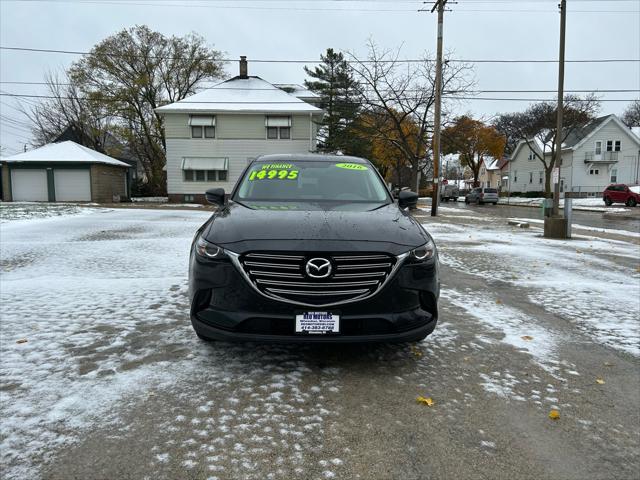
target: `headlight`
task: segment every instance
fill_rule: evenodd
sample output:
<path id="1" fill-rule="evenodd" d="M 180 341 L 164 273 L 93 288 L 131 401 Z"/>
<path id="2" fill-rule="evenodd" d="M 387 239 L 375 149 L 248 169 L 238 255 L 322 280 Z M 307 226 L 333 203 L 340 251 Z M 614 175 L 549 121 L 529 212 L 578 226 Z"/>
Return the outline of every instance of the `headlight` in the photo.
<path id="1" fill-rule="evenodd" d="M 411 250 L 410 254 L 410 258 L 415 261 L 426 261 L 432 258 L 435 254 L 436 249 L 433 240 L 429 240 L 427 243 L 422 246 L 415 249 Z"/>
<path id="2" fill-rule="evenodd" d="M 224 256 L 224 249 L 218 246 L 207 241 L 200 236 L 197 240 L 195 249 L 197 254 L 202 257 L 210 259 L 216 259 L 220 258 Z"/>

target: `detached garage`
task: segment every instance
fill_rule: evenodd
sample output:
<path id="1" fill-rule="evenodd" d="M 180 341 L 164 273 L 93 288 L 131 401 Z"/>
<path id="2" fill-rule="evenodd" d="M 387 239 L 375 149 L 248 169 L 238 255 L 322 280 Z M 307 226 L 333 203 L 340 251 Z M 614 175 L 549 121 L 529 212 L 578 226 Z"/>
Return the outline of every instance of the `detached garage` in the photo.
<path id="1" fill-rule="evenodd" d="M 71 141 L 47 144 L 37 149 L 2 159 L 3 201 L 68 202 L 93 202 L 106 203 L 117 202 L 129 197 L 126 172 L 130 165 Z"/>

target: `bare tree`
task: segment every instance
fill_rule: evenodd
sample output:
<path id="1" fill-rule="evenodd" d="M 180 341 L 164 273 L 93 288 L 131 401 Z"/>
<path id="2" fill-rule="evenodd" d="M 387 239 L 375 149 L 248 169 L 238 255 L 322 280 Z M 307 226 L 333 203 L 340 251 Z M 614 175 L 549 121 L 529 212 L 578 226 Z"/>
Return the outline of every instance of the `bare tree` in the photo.
<path id="1" fill-rule="evenodd" d="M 558 163 L 556 148 L 556 139 L 559 134 L 563 144 L 572 134 L 580 135 L 579 131 L 594 119 L 600 108 L 600 103 L 597 97 L 590 95 L 583 98 L 573 95 L 565 96 L 563 109 L 564 127 L 562 132 L 557 132 L 557 102 L 543 102 L 532 104 L 526 111 L 500 115 L 495 122 L 494 125 L 499 132 L 509 138 L 524 141 L 529 148 L 543 165 L 545 173 L 545 198 L 551 198 L 552 194 L 551 178 L 553 170 Z"/>
<path id="2" fill-rule="evenodd" d="M 118 32 L 98 43 L 90 53 L 71 65 L 63 84 L 51 76 L 47 81 L 51 99 L 27 112 L 35 126 L 38 143 L 47 143 L 71 124 L 76 125 L 91 138 L 92 146 L 100 150 L 104 142 L 104 135 L 113 135 L 125 144 L 142 165 L 152 190 L 159 194 L 166 192 L 164 168 L 166 159 L 166 142 L 162 116 L 155 112 L 156 107 L 181 100 L 197 91 L 203 81 L 220 78 L 223 73 L 222 53 L 209 47 L 201 36 L 191 34 L 181 37 L 167 37 L 144 26 L 138 26 Z"/>
<path id="3" fill-rule="evenodd" d="M 625 111 L 622 116 L 622 120 L 629 128 L 636 127 L 640 127 L 640 100 L 635 100 L 630 104 Z"/>
<path id="4" fill-rule="evenodd" d="M 410 186 L 416 185 L 418 172 L 426 173 L 431 167 L 431 137 L 433 130 L 433 114 L 432 110 L 435 100 L 435 61 L 425 54 L 421 62 L 411 63 L 403 62 L 399 57 L 402 49 L 391 50 L 381 49 L 371 40 L 368 45 L 368 54 L 366 59 L 359 59 L 354 53 L 348 53 L 359 91 L 359 97 L 364 115 L 361 117 L 362 131 L 364 135 L 386 143 L 410 166 L 411 173 Z M 471 77 L 471 67 L 466 64 L 445 62 L 443 73 L 443 91 L 448 95 L 462 94 L 469 91 L 473 84 Z"/>
<path id="5" fill-rule="evenodd" d="M 39 104 L 22 106 L 22 110 L 31 122 L 34 139 L 33 146 L 41 146 L 52 141 L 69 127 L 76 128 L 87 142 L 89 147 L 102 152 L 107 153 L 104 148 L 106 138 L 112 119 L 100 103 L 83 98 L 78 86 L 72 84 L 67 74 L 60 75 L 48 73 L 45 80 L 48 92 L 48 98 Z"/>

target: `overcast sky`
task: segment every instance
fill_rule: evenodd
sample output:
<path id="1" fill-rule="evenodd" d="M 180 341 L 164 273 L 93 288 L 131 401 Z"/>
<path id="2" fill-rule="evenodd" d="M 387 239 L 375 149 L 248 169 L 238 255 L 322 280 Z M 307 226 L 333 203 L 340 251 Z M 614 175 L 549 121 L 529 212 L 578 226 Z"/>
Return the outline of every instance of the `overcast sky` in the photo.
<path id="1" fill-rule="evenodd" d="M 47 0 L 0 0 L 0 46 L 86 51 L 102 39 L 126 27 L 142 23 L 166 35 L 183 35 L 192 31 L 204 36 L 210 44 L 234 59 L 243 54 L 250 59 L 316 59 L 328 47 L 365 55 L 367 39 L 371 38 L 382 47 L 394 48 L 403 45 L 402 58 L 415 58 L 425 51 L 436 51 L 436 15 L 417 11 L 424 3 L 416 0 L 306 1 L 238 0 L 234 1 L 200 0 L 185 2 L 178 0 Z M 445 15 L 445 48 L 452 51 L 457 59 L 556 59 L 558 55 L 559 17 L 556 0 L 458 0 Z M 640 0 L 568 0 L 567 60 L 600 59 L 640 59 Z M 508 64 L 480 63 L 475 65 L 475 79 L 479 90 L 554 90 L 557 86 L 557 64 Z M 640 62 L 628 63 L 583 63 L 566 65 L 566 90 L 640 89 Z M 78 56 L 64 54 L 20 52 L 0 50 L 0 81 L 42 82 L 46 72 L 67 68 Z M 15 109 L 21 100 L 0 95 L 0 142 L 6 155 L 21 151 L 30 136 L 28 129 L 24 119 Z M 273 83 L 302 83 L 306 76 L 299 64 L 250 64 L 249 72 Z M 528 102 L 473 100 L 458 106 L 460 113 L 468 112 L 487 118 L 499 113 L 524 109 Z M 1 93 L 45 94 L 43 86 L 0 83 Z M 486 93 L 484 97 L 553 98 L 553 93 Z M 603 102 L 602 113 L 621 113 L 628 104 L 621 102 Z M 638 92 L 601 94 L 604 99 L 639 99 Z M 229 75 L 236 75 L 237 63 L 227 65 Z"/>

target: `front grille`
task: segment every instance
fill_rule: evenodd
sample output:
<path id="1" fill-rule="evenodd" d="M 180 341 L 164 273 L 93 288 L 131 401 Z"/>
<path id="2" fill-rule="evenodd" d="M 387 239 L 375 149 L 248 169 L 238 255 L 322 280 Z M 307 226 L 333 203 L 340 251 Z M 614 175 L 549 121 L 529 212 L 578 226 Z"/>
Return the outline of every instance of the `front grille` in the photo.
<path id="1" fill-rule="evenodd" d="M 394 256 L 382 253 L 360 253 L 356 254 L 338 253 L 309 253 L 293 255 L 269 252 L 252 252 L 239 257 L 240 264 L 248 278 L 259 291 L 272 298 L 300 304 L 319 306 L 336 304 L 361 299 L 373 295 L 390 275 L 397 260 Z M 331 273 L 325 278 L 313 278 L 306 271 L 307 262 L 312 259 L 321 259 L 330 261 Z"/>

